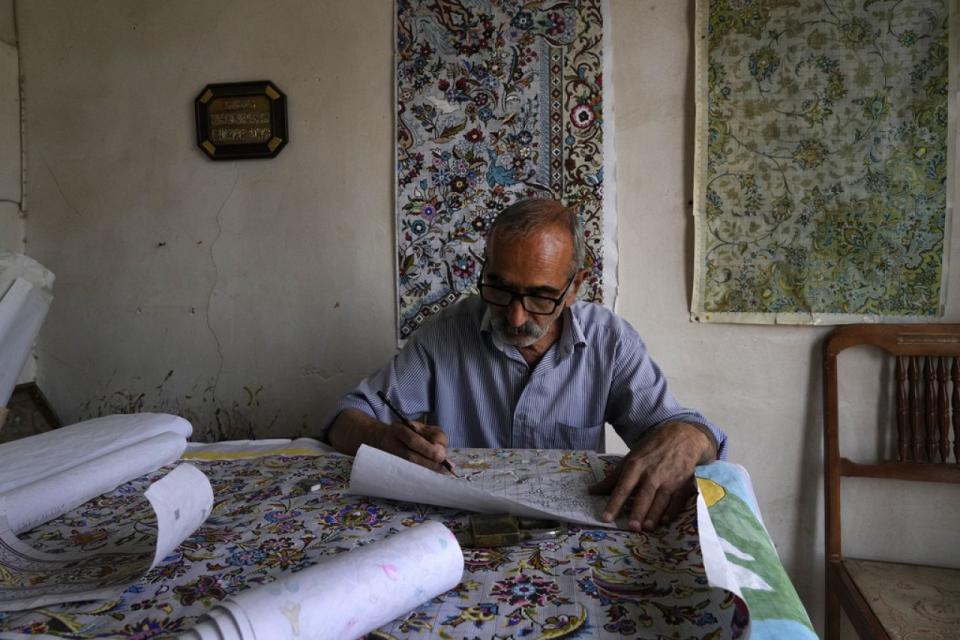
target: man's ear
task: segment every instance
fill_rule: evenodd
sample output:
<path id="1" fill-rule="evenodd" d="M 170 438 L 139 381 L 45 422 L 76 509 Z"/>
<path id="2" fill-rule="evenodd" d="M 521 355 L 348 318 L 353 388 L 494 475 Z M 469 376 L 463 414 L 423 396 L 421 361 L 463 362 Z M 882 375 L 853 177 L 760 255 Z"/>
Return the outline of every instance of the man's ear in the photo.
<path id="1" fill-rule="evenodd" d="M 579 289 L 583 282 L 590 273 L 589 269 L 585 268 L 578 271 L 575 276 L 565 299 L 565 305 L 569 306 L 576 302 Z"/>

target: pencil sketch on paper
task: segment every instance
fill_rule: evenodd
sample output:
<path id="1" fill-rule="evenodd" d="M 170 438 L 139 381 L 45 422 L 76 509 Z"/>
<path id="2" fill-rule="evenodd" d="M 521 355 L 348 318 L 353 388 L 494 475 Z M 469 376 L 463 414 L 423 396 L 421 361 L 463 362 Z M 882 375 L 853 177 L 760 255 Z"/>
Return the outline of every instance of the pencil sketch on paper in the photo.
<path id="1" fill-rule="evenodd" d="M 503 449 L 493 451 L 460 449 L 451 456 L 457 464 L 458 472 L 464 480 L 486 492 L 544 510 L 562 509 L 569 512 L 592 513 L 606 502 L 606 498 L 590 495 L 587 490 L 590 485 L 603 478 L 603 470 L 607 464 L 594 452 L 583 451 Z"/>
<path id="2" fill-rule="evenodd" d="M 601 478 L 606 463 L 597 453 L 586 451 L 505 449 L 492 451 L 485 449 L 451 449 L 448 457 L 455 465 L 459 478 L 435 472 L 373 448 L 363 446 L 357 453 L 351 474 L 350 493 L 485 512 L 505 512 L 520 516 L 549 518 L 598 527 L 615 527 L 619 524 L 603 522 L 599 519 L 608 498 L 589 494 L 589 486 Z"/>

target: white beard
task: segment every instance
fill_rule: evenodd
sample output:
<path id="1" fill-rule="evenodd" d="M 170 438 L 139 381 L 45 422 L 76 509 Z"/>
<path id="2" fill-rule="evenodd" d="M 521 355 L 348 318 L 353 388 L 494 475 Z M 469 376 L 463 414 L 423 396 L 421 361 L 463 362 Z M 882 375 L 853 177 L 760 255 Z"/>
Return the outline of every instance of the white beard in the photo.
<path id="1" fill-rule="evenodd" d="M 520 348 L 524 348 L 529 347 L 537 343 L 546 333 L 550 325 L 546 327 L 542 327 L 532 320 L 527 321 L 519 327 L 511 327 L 502 316 L 491 315 L 491 326 L 496 336 L 505 343 Z"/>

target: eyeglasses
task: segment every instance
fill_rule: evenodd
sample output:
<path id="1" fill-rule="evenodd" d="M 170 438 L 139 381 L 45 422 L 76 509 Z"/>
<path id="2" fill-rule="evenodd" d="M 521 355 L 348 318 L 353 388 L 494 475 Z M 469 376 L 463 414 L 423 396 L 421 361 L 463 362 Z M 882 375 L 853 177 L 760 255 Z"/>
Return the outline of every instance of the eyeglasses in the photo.
<path id="1" fill-rule="evenodd" d="M 481 269 L 478 285 L 481 297 L 486 302 L 495 306 L 506 307 L 511 305 L 515 299 L 519 299 L 524 310 L 531 314 L 538 315 L 551 315 L 562 302 L 577 273 L 572 275 L 558 298 L 552 298 L 546 296 L 520 293 L 512 289 L 483 282 L 485 266 Z"/>

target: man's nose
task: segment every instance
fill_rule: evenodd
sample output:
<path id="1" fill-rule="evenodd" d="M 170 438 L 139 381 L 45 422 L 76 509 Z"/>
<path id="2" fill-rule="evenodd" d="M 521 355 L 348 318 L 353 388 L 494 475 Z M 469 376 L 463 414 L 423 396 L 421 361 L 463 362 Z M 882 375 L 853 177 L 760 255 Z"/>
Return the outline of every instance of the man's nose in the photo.
<path id="1" fill-rule="evenodd" d="M 509 323 L 513 327 L 521 327 L 528 319 L 528 314 L 523 307 L 521 300 L 516 296 L 511 302 L 506 311 L 506 317 Z"/>

